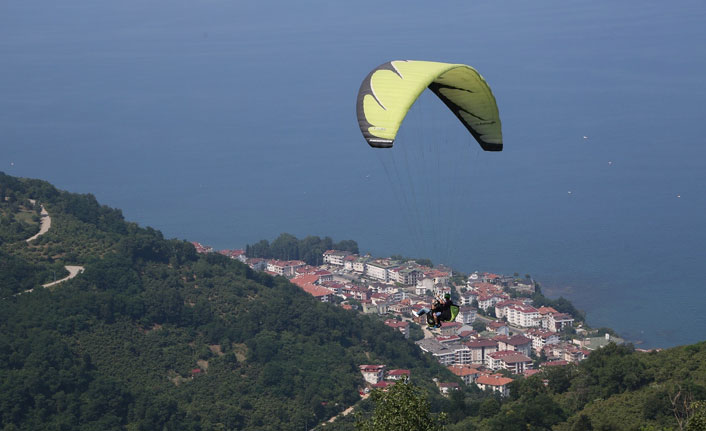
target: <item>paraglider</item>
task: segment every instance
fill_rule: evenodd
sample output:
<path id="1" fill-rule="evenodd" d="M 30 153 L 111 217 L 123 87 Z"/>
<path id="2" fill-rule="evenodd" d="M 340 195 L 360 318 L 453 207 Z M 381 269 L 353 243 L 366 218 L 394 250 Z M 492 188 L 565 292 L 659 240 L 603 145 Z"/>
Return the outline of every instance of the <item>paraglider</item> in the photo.
<path id="1" fill-rule="evenodd" d="M 462 123 L 485 151 L 501 151 L 503 147 L 501 125 L 496 101 L 489 87 L 481 75 L 469 65 L 423 61 L 401 60 L 387 62 L 372 70 L 361 84 L 357 99 L 357 113 L 360 129 L 370 146 L 378 148 L 388 148 L 392 147 L 399 128 L 407 113 L 422 92 L 427 88 L 434 92 Z"/>
<path id="2" fill-rule="evenodd" d="M 496 99 L 483 77 L 471 66 L 464 64 L 409 60 L 393 60 L 374 68 L 361 83 L 357 96 L 356 113 L 361 133 L 381 163 L 390 188 L 389 199 L 397 204 L 400 211 L 391 217 L 407 225 L 409 238 L 417 252 L 446 261 L 452 256 L 459 230 L 457 223 L 464 218 L 463 205 L 451 203 L 468 200 L 471 158 L 478 147 L 466 145 L 472 136 L 483 151 L 498 152 L 503 150 L 502 128 Z M 439 128 L 430 120 L 438 111 L 444 125 Z M 438 99 L 444 104 L 434 111 L 435 100 L 430 104 L 427 99 Z M 455 128 L 454 116 L 465 129 Z M 380 151 L 376 149 L 391 149 L 395 144 L 396 150 Z M 424 91 L 428 88 L 434 96 Z"/>
<path id="3" fill-rule="evenodd" d="M 437 328 L 441 327 L 441 322 L 454 322 L 459 312 L 459 307 L 451 301 L 450 294 L 446 293 L 443 300 L 437 299 L 434 303 L 432 308 L 430 309 L 423 308 L 416 313 L 419 316 L 426 314 L 427 318 L 427 322 L 429 327 Z"/>

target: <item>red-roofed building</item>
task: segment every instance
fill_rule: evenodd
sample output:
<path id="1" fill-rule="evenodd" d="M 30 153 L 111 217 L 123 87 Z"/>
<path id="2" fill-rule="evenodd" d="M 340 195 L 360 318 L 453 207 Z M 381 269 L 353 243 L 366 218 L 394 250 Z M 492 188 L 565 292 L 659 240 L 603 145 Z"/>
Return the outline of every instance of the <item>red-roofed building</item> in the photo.
<path id="1" fill-rule="evenodd" d="M 377 305 L 377 304 L 389 302 L 390 295 L 389 294 L 379 293 L 373 293 L 370 297 L 371 300 L 373 304 Z"/>
<path id="2" fill-rule="evenodd" d="M 390 311 L 399 314 L 411 313 L 412 311 L 410 306 L 408 302 L 406 303 L 405 304 L 404 300 L 400 302 L 395 304 L 392 304 L 389 308 Z"/>
<path id="3" fill-rule="evenodd" d="M 471 351 L 471 363 L 481 365 L 485 364 L 486 356 L 491 353 L 498 351 L 498 342 L 494 340 L 486 339 L 477 339 L 464 343 Z"/>
<path id="4" fill-rule="evenodd" d="M 475 380 L 481 373 L 477 368 L 471 365 L 452 365 L 447 367 L 452 373 L 459 377 L 463 380 L 465 384 L 472 384 Z"/>
<path id="5" fill-rule="evenodd" d="M 318 299 L 322 302 L 329 302 L 333 299 L 334 292 L 327 288 L 309 283 L 300 286 L 302 290 L 310 294 Z"/>
<path id="6" fill-rule="evenodd" d="M 366 382 L 371 384 L 375 384 L 383 380 L 385 365 L 369 365 L 360 365 L 359 367 L 364 378 Z"/>
<path id="7" fill-rule="evenodd" d="M 569 326 L 568 327 L 572 326 L 574 322 L 574 318 L 568 314 L 562 313 L 549 313 L 544 316 L 542 320 L 543 326 L 550 330 L 550 331 L 559 332 L 565 327 Z"/>
<path id="8" fill-rule="evenodd" d="M 305 262 L 297 260 L 283 261 L 272 259 L 267 262 L 267 270 L 275 273 L 279 275 L 290 277 L 295 275 L 296 269 L 305 266 L 306 264 Z"/>
<path id="9" fill-rule="evenodd" d="M 345 286 L 344 284 L 332 281 L 321 281 L 321 278 L 318 284 L 320 285 L 328 288 L 335 292 L 336 294 L 340 294 L 344 293 Z"/>
<path id="10" fill-rule="evenodd" d="M 527 369 L 529 370 L 525 370 L 523 374 L 524 374 L 525 377 L 529 377 L 533 375 L 537 374 L 541 372 L 541 370 L 535 369 Z"/>
<path id="11" fill-rule="evenodd" d="M 319 276 L 314 274 L 306 274 L 304 275 L 300 275 L 289 280 L 300 287 L 301 287 L 307 284 L 319 284 Z"/>
<path id="12" fill-rule="evenodd" d="M 500 336 L 494 337 L 494 340 L 498 342 L 498 351 L 506 350 L 515 351 L 528 356 L 531 354 L 532 348 L 532 341 L 531 339 L 521 335 L 514 335 L 510 337 L 504 336 Z"/>
<path id="13" fill-rule="evenodd" d="M 525 355 L 514 351 L 504 350 L 491 353 L 486 357 L 486 366 L 491 370 L 505 369 L 515 374 L 521 374 L 526 370 L 532 368 L 532 359 Z"/>
<path id="14" fill-rule="evenodd" d="M 298 276 L 306 274 L 312 274 L 319 270 L 319 268 L 314 266 L 308 265 L 309 264 L 302 266 L 295 269 L 295 276 Z"/>
<path id="15" fill-rule="evenodd" d="M 491 308 L 495 306 L 495 304 L 501 301 L 506 298 L 507 294 L 495 293 L 480 293 L 477 298 L 478 303 L 478 307 L 486 311 Z"/>
<path id="16" fill-rule="evenodd" d="M 354 269 L 354 262 L 358 259 L 358 255 L 352 254 L 354 255 L 351 255 L 347 256 L 343 259 L 344 263 L 343 265 L 345 270 L 349 271 L 353 271 Z"/>
<path id="17" fill-rule="evenodd" d="M 197 253 L 210 253 L 214 251 L 214 249 L 213 248 L 209 246 L 205 246 L 198 242 L 193 241 L 192 244 L 196 249 Z"/>
<path id="18" fill-rule="evenodd" d="M 538 310 L 532 306 L 526 305 L 518 305 L 514 304 L 505 307 L 505 315 L 509 324 L 521 327 L 533 327 L 540 326 L 540 320 Z"/>
<path id="19" fill-rule="evenodd" d="M 262 271 L 266 269 L 267 265 L 267 263 L 265 259 L 259 258 L 248 258 L 245 263 L 252 269 L 256 271 Z"/>
<path id="20" fill-rule="evenodd" d="M 538 313 L 539 311 L 540 316 L 543 316 L 550 313 L 557 313 L 559 312 L 551 307 L 543 306 L 538 308 Z"/>
<path id="21" fill-rule="evenodd" d="M 503 396 L 509 396 L 509 390 L 507 385 L 513 381 L 513 379 L 504 377 L 499 374 L 495 374 L 491 375 L 482 375 L 476 378 L 475 382 L 478 387 L 482 390 L 488 389 L 499 393 Z"/>
<path id="22" fill-rule="evenodd" d="M 532 346 L 533 350 L 539 354 L 544 347 L 548 344 L 556 344 L 560 341 L 557 333 L 545 329 L 535 328 L 530 328 L 525 332 L 525 336 L 529 337 L 532 341 Z"/>
<path id="23" fill-rule="evenodd" d="M 502 319 L 506 315 L 505 308 L 511 305 L 525 305 L 524 301 L 517 299 L 505 299 L 495 304 L 495 314 L 498 319 Z"/>
<path id="24" fill-rule="evenodd" d="M 458 334 L 460 338 L 464 341 L 469 341 L 469 340 L 477 337 L 478 333 L 474 330 L 464 330 L 466 331 L 462 331 Z"/>
<path id="25" fill-rule="evenodd" d="M 245 255 L 245 251 L 241 249 L 237 249 L 233 250 L 221 250 L 217 253 L 219 253 L 232 259 L 238 260 L 242 262 L 246 262 L 247 259 Z"/>
<path id="26" fill-rule="evenodd" d="M 410 338 L 409 337 L 409 323 L 406 321 L 398 321 L 393 319 L 389 319 L 384 322 L 386 326 L 396 329 L 403 334 L 406 339 Z"/>
<path id="27" fill-rule="evenodd" d="M 486 324 L 486 329 L 491 332 L 494 332 L 499 335 L 509 336 L 509 328 L 507 324 L 503 321 L 493 321 Z"/>

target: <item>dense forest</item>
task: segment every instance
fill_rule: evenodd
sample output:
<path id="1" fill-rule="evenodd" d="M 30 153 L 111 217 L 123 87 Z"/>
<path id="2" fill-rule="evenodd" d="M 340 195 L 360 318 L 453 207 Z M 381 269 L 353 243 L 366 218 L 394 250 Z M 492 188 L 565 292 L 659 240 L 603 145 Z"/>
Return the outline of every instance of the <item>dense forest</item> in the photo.
<path id="1" fill-rule="evenodd" d="M 6 430 L 80 429 L 87 430 L 199 430 L 222 429 L 267 430 L 318 428 L 349 431 L 355 428 L 355 414 L 324 426 L 325 421 L 357 402 L 358 418 L 373 415 L 373 401 L 359 402 L 358 390 L 364 384 L 357 365 L 382 362 L 391 368 L 410 368 L 414 385 L 426 396 L 432 412 L 444 418 L 447 430 L 634 430 L 693 429 L 704 414 L 698 401 L 706 399 L 706 343 L 649 353 L 636 352 L 631 346 L 610 346 L 593 353 L 579 365 L 550 368 L 537 375 L 514 381 L 510 398 L 502 399 L 469 386 L 447 398 L 440 395 L 431 379 L 458 383 L 455 377 L 394 330 L 383 325 L 380 319 L 318 302 L 285 279 L 255 272 L 241 263 L 218 254 L 197 254 L 193 246 L 185 241 L 165 239 L 159 231 L 124 221 L 120 211 L 100 205 L 93 196 L 62 192 L 44 181 L 15 178 L 0 173 L 0 426 Z M 63 265 L 81 265 L 86 269 L 80 276 L 45 290 L 37 287 L 64 275 Z M 39 231 L 39 204 L 44 205 L 52 218 L 51 230 L 30 243 L 24 240 Z"/>
<path id="2" fill-rule="evenodd" d="M 333 249 L 358 253 L 358 246 L 356 242 L 352 240 L 343 240 L 336 243 L 329 237 L 308 236 L 300 240 L 293 235 L 287 233 L 283 233 L 270 243 L 268 240 L 261 240 L 254 244 L 246 246 L 245 253 L 248 257 L 287 260 L 300 260 L 304 261 L 310 265 L 322 265 L 322 255 L 325 251 Z"/>

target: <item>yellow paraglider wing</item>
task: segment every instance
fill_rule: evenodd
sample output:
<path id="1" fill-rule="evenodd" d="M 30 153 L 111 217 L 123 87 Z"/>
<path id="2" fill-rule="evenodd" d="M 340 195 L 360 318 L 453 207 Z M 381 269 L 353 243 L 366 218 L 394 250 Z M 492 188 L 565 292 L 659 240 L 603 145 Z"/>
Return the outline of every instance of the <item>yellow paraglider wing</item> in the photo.
<path id="1" fill-rule="evenodd" d="M 388 148 L 392 146 L 400 126 L 410 108 L 426 87 L 432 90 L 456 116 L 486 151 L 502 151 L 502 137 L 501 124 L 495 99 L 488 85 L 476 70 L 467 65 L 422 61 L 391 61 L 376 68 L 367 76 L 361 85 L 357 100 L 357 114 L 361 131 L 366 140 L 371 146 L 379 148 Z"/>

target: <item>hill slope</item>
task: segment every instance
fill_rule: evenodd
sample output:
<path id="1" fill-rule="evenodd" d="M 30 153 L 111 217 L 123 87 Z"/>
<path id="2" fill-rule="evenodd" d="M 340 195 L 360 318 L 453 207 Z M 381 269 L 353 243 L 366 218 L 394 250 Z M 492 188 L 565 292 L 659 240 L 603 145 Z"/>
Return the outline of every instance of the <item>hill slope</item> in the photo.
<path id="1" fill-rule="evenodd" d="M 91 430 L 220 429 L 271 430 L 299 429 L 321 423 L 359 400 L 358 389 L 363 383 L 357 366 L 364 363 L 385 363 L 388 367 L 411 369 L 413 382 L 427 389 L 434 410 L 448 412 L 450 430 L 608 430 L 677 429 L 678 419 L 694 413 L 692 401 L 706 400 L 706 342 L 648 354 L 613 345 L 593 353 L 579 365 L 555 367 L 512 384 L 510 399 L 499 399 L 469 386 L 447 398 L 440 397 L 431 380 L 434 376 L 448 382 L 456 379 L 399 334 L 375 319 L 319 302 L 281 277 L 274 278 L 218 254 L 198 255 L 191 243 L 164 239 L 159 231 L 124 221 L 120 211 L 100 205 L 93 196 L 61 192 L 44 181 L 15 178 L 0 173 L 0 425 L 6 430 L 76 429 Z M 45 206 L 52 218 L 51 230 L 29 243 L 25 240 L 39 231 L 39 203 Z M 65 264 L 86 267 L 81 275 L 48 289 L 36 288 L 66 275 Z M 328 425 L 326 429 L 351 430 L 351 417 Z"/>
<path id="2" fill-rule="evenodd" d="M 217 254 L 197 255 L 190 243 L 164 239 L 158 231 L 123 221 L 121 212 L 99 205 L 93 196 L 60 192 L 43 181 L 19 179 L 0 174 L 1 205 L 5 213 L 30 210 L 29 197 L 46 206 L 52 218 L 52 229 L 28 245 L 20 235 L 4 235 L 0 245 L 3 300 L 0 304 L 0 416 L 3 426 L 13 425 L 23 429 L 40 429 L 83 424 L 85 429 L 162 429 L 295 429 L 327 419 L 359 400 L 358 389 L 362 384 L 359 363 L 384 363 L 391 367 L 409 368 L 420 382 L 430 382 L 434 375 L 450 378 L 447 371 L 422 355 L 416 347 L 374 319 L 319 302 L 283 278 L 254 272 L 245 265 Z M 15 294 L 48 281 L 66 264 L 82 264 L 86 272 L 51 289 L 35 289 L 34 293 Z M 34 229 L 28 222 L 21 232 L 30 237 Z"/>

